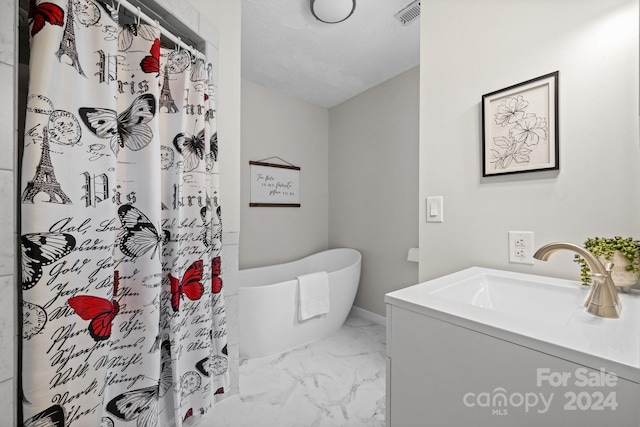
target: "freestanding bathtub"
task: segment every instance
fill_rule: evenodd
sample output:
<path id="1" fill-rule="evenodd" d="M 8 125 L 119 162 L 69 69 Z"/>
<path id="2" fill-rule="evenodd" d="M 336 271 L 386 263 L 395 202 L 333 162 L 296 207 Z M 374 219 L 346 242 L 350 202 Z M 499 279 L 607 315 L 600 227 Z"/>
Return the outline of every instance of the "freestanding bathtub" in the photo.
<path id="1" fill-rule="evenodd" d="M 258 358 L 276 354 L 326 336 L 340 328 L 351 310 L 359 283 L 361 268 L 361 255 L 358 250 L 347 248 L 338 248 L 317 253 L 293 262 L 263 267 L 239 270 L 239 349 L 241 357 Z M 298 284 L 296 276 L 326 270 L 329 280 L 330 312 L 302 321 L 298 320 L 297 302 Z"/>

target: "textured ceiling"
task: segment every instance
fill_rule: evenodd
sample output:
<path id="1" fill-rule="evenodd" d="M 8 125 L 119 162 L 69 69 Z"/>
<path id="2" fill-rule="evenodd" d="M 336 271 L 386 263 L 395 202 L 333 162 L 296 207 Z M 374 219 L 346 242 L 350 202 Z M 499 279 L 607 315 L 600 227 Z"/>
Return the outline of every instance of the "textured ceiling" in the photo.
<path id="1" fill-rule="evenodd" d="M 347 21 L 336 24 L 326 24 L 316 20 L 310 12 L 310 0 L 242 0 L 242 77 L 260 85 L 323 107 L 330 108 L 394 76 L 419 64 L 419 18 L 404 26 L 393 16 L 413 0 L 357 0 L 355 12 Z"/>

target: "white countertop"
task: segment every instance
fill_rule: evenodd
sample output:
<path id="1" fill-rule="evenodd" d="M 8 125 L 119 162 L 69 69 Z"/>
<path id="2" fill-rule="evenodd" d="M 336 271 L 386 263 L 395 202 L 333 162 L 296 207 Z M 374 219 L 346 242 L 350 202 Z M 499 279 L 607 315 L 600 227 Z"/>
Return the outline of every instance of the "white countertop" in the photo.
<path id="1" fill-rule="evenodd" d="M 588 313 L 583 305 L 590 289 L 576 281 L 477 267 L 474 267 L 386 294 L 385 303 L 432 317 L 523 346 L 568 360 L 596 370 L 602 369 L 628 380 L 640 383 L 640 292 L 621 293 L 622 312 L 619 319 L 601 318 Z M 497 288 L 501 293 L 505 288 L 504 283 L 508 283 L 505 295 L 498 295 L 493 303 L 486 295 L 479 298 L 480 291 L 472 295 L 477 286 L 468 284 L 497 279 L 503 283 Z"/>

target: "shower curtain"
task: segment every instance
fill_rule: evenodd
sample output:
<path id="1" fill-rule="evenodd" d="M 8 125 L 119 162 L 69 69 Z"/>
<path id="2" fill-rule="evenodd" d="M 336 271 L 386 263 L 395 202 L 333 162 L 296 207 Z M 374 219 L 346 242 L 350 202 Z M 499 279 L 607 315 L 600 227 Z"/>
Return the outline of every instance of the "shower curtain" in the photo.
<path id="1" fill-rule="evenodd" d="M 24 426 L 182 426 L 202 415 L 228 386 L 225 317 L 220 254 L 222 232 L 218 186 L 217 145 L 214 98 L 209 65 L 186 50 L 161 48 L 159 26 L 138 22 L 119 26 L 118 14 L 112 3 L 93 0 L 31 0 L 29 17 L 31 42 L 30 73 L 21 181 L 22 373 L 22 402 Z"/>

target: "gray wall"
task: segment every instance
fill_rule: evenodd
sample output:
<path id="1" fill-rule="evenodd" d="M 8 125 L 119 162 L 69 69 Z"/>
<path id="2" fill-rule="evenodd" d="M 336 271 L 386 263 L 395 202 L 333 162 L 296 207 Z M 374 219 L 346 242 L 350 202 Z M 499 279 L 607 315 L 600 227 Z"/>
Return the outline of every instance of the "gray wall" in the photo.
<path id="1" fill-rule="evenodd" d="M 332 247 L 355 247 L 363 253 L 362 278 L 355 305 L 384 316 L 384 293 L 418 282 L 418 265 L 407 261 L 407 250 L 418 245 L 418 209 L 416 202 L 418 191 L 418 134 L 419 68 L 415 67 L 329 110 L 287 96 L 248 81 L 242 81 L 242 159 L 240 268 L 249 268 L 293 260 Z M 250 207 L 249 161 L 262 159 L 276 155 L 302 168 L 300 174 L 301 208 L 262 208 Z"/>
<path id="2" fill-rule="evenodd" d="M 547 263 L 537 261 L 533 266 L 508 263 L 507 231 L 535 231 L 535 246 L 559 240 L 581 243 L 588 237 L 622 235 L 640 238 L 640 151 L 638 133 L 638 0 L 558 0 L 554 2 L 498 0 L 430 0 L 422 3 L 421 29 L 420 156 L 420 279 L 424 280 L 475 265 L 577 279 L 579 270 L 570 253 L 554 255 Z M 560 70 L 559 88 L 560 168 L 558 173 L 533 173 L 483 179 L 481 167 L 481 95 L 551 72 Z M 431 195 L 444 195 L 445 223 L 425 223 L 424 199 Z"/>
<path id="3" fill-rule="evenodd" d="M 385 316 L 384 294 L 418 282 L 418 264 L 407 260 L 408 248 L 418 246 L 418 207 L 416 201 L 418 194 L 419 67 L 415 67 L 331 109 L 329 113 L 330 132 L 329 137 L 329 246 L 334 247 L 346 246 L 358 249 L 363 253 L 362 277 L 355 303 L 357 307 Z"/>
<path id="4" fill-rule="evenodd" d="M 328 187 L 328 110 L 282 94 L 243 79 L 242 84 L 241 202 L 240 268 L 249 268 L 292 261 L 328 248 L 328 206 L 329 202 Z M 288 207 L 249 207 L 250 198 L 249 161 L 262 160 L 273 156 L 277 156 L 301 168 L 300 175 L 300 208 Z M 268 161 L 283 164 L 278 159 Z"/>
<path id="5" fill-rule="evenodd" d="M 513 230 L 534 231 L 536 247 L 555 239 L 582 243 L 587 236 L 620 234 L 640 237 L 640 151 L 638 129 L 638 0 L 561 0 L 549 3 L 530 0 L 515 2 L 508 0 L 458 1 L 432 0 L 422 3 L 421 30 L 421 66 L 329 110 L 327 177 L 329 199 L 328 226 L 322 220 L 323 211 L 316 211 L 318 222 L 303 221 L 272 211 L 248 207 L 248 161 L 276 155 L 303 166 L 300 186 L 306 185 L 304 151 L 309 149 L 308 140 L 321 131 L 322 110 L 311 113 L 313 107 L 247 82 L 243 83 L 243 115 L 241 268 L 294 259 L 321 249 L 325 244 L 321 229 L 328 228 L 328 247 L 353 246 L 364 252 L 363 277 L 355 305 L 382 315 L 385 292 L 474 265 L 574 278 L 579 271 L 570 254 L 557 254 L 547 263 L 532 266 L 508 263 L 507 232 Z M 560 172 L 481 178 L 481 95 L 554 71 L 560 70 Z M 444 195 L 445 223 L 425 223 L 425 197 L 432 195 Z M 416 274 L 416 266 L 406 261 L 407 248 L 420 244 L 420 275 Z M 407 141 L 418 140 L 416 127 L 420 127 L 419 152 Z M 411 75 L 420 72 L 420 89 Z M 286 234 L 287 225 L 293 225 L 293 231 Z"/>

